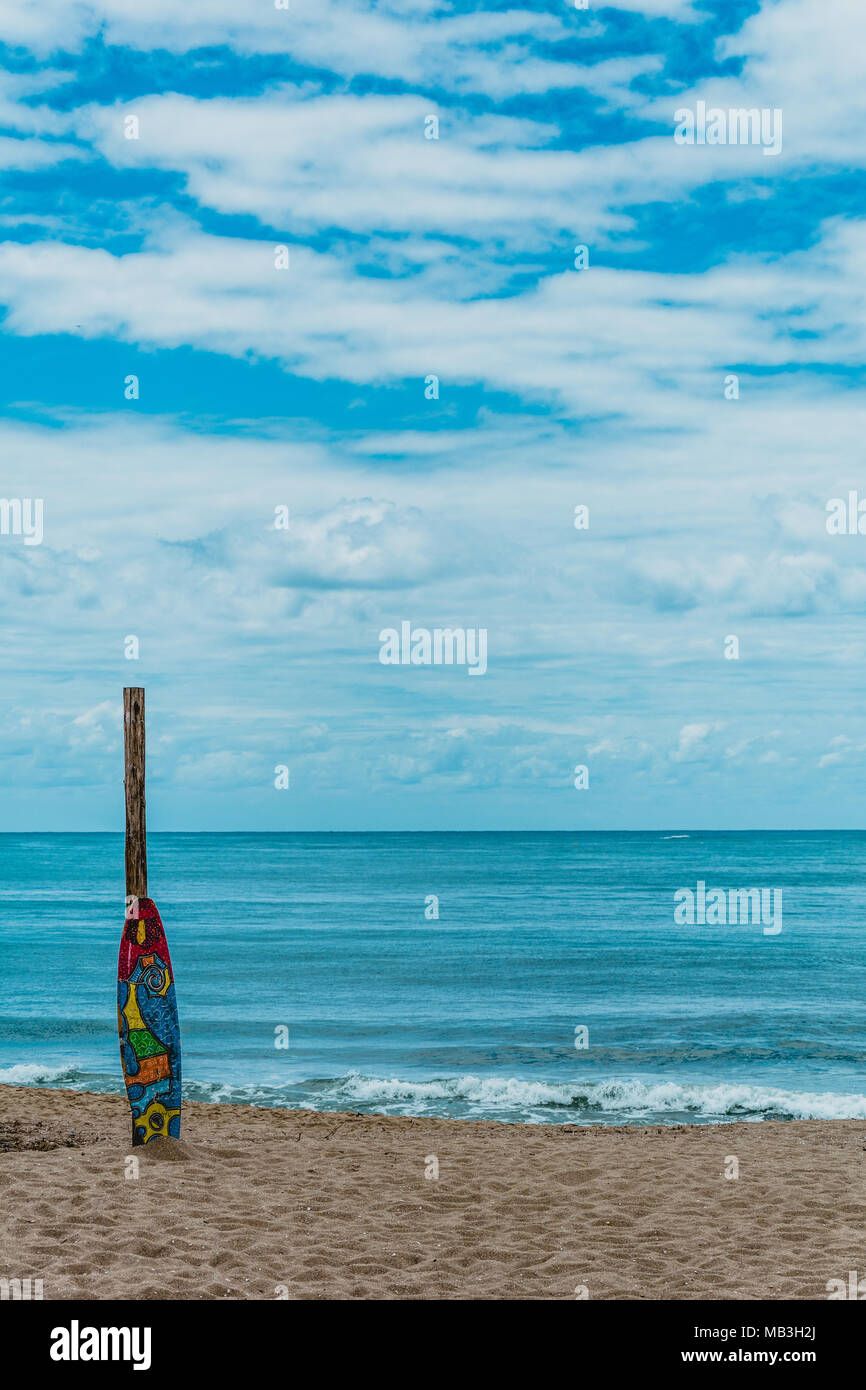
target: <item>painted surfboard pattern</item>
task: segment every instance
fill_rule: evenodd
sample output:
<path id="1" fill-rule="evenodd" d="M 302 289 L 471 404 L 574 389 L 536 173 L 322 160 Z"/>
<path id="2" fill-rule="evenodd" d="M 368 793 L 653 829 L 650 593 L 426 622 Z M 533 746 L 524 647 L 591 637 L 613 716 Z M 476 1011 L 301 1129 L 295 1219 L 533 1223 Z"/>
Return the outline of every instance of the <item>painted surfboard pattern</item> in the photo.
<path id="1" fill-rule="evenodd" d="M 173 970 L 161 918 L 153 901 L 145 897 L 138 900 L 138 918 L 128 917 L 124 924 L 118 963 L 118 1024 L 122 1068 L 132 1115 L 132 1146 L 144 1145 L 156 1136 L 180 1137 L 181 1099 L 181 1049 Z"/>

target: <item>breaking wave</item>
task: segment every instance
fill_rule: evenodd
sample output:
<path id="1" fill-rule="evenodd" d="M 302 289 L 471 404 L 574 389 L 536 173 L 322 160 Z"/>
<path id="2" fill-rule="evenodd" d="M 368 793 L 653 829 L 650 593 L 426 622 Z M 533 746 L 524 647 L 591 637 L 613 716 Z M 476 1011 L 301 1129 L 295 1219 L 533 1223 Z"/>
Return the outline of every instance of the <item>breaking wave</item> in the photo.
<path id="1" fill-rule="evenodd" d="M 619 1078 L 600 1081 L 549 1082 L 506 1076 L 458 1075 L 423 1080 L 372 1076 L 353 1071 L 336 1077 L 298 1079 L 284 1083 L 184 1080 L 184 1100 L 333 1111 L 354 1109 L 369 1113 L 507 1120 L 516 1122 L 591 1124 L 704 1123 L 740 1120 L 785 1119 L 866 1119 L 866 1095 L 829 1092 L 809 1092 L 736 1082 L 709 1083 Z M 0 1084 L 43 1086 L 105 1092 L 123 1092 L 118 1077 L 35 1063 L 22 1063 L 0 1069 Z"/>

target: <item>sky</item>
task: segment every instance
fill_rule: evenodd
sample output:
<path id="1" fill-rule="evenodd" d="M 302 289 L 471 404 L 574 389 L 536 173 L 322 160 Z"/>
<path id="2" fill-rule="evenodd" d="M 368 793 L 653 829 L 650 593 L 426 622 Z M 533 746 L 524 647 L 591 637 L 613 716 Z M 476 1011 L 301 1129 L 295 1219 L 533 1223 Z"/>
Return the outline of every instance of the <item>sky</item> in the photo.
<path id="1" fill-rule="evenodd" d="M 6 0 L 0 11 L 0 497 L 43 504 L 40 543 L 9 522 L 0 538 L 0 830 L 123 830 L 121 688 L 140 684 L 147 691 L 150 830 L 826 828 L 864 826 L 866 534 L 828 532 L 828 502 L 866 491 L 862 392 L 866 346 L 866 90 L 862 78 L 866 12 L 853 0 L 620 0 L 619 6 L 438 4 L 431 0 L 216 0 L 193 6 L 170 0 Z M 487 666 L 382 663 L 382 632 L 402 626 L 486 631 Z M 677 114 L 699 105 L 776 112 L 782 147 L 676 140 Z"/>

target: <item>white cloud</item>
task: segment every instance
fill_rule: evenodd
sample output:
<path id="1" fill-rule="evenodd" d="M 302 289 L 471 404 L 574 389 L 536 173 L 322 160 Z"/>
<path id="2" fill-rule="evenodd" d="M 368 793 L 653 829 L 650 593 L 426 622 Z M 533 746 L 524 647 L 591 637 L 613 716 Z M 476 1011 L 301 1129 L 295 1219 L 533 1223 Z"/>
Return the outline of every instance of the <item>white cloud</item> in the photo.
<path id="1" fill-rule="evenodd" d="M 200 47 L 228 45 L 238 54 L 274 53 L 290 55 L 295 61 L 349 76 L 365 72 L 411 83 L 434 83 L 461 89 L 487 90 L 497 96 L 573 85 L 582 69 L 577 63 L 535 59 L 532 45 L 594 35 L 604 28 L 596 17 L 564 4 L 558 12 L 519 10 L 460 13 L 427 0 L 393 0 L 373 6 L 360 0 L 291 0 L 291 10 L 277 10 L 271 0 L 210 0 L 207 5 L 178 6 L 173 0 L 152 0 L 145 6 L 130 5 L 128 0 L 39 0 L 6 0 L 0 12 L 0 40 L 46 55 L 62 50 L 79 51 L 86 39 L 101 33 L 107 43 L 145 50 L 164 49 L 181 54 Z M 691 10 L 689 0 L 623 0 L 620 8 L 689 19 Z"/>
<path id="2" fill-rule="evenodd" d="M 652 554 L 637 558 L 629 567 L 621 592 L 629 602 L 650 603 L 661 611 L 704 606 L 708 604 L 724 605 L 730 613 L 783 616 L 817 612 L 863 611 L 866 606 L 866 571 L 860 565 L 847 563 L 848 557 L 815 552 L 783 553 L 773 549 L 764 554 L 747 556 L 741 552 L 692 556 L 685 560 L 675 556 Z"/>
<path id="3" fill-rule="evenodd" d="M 753 145 L 680 146 L 673 141 L 673 102 L 650 102 L 630 90 L 635 76 L 658 63 L 655 57 L 610 60 L 579 71 L 572 84 L 593 93 L 615 108 L 670 125 L 669 134 L 572 150 L 554 143 L 562 136 L 556 122 L 487 115 L 471 116 L 457 107 L 440 108 L 428 95 L 320 94 L 312 87 L 277 86 L 262 97 L 199 99 L 174 93 L 144 96 L 122 106 L 87 106 L 69 118 L 69 127 L 119 167 L 169 169 L 184 175 L 189 193 L 204 206 L 229 214 L 250 213 L 264 223 L 301 235 L 314 228 L 343 228 L 348 236 L 391 233 L 469 237 L 484 244 L 487 254 L 510 265 L 529 248 L 545 249 L 561 239 L 564 258 L 575 240 L 593 241 L 595 251 L 632 227 L 631 206 L 681 197 L 709 182 L 727 182 L 736 197 L 745 182 L 786 177 L 783 160 L 769 160 Z M 125 139 L 123 120 L 128 114 L 139 117 L 140 139 Z M 439 140 L 425 139 L 425 118 L 439 117 Z"/>
<path id="4" fill-rule="evenodd" d="M 721 730 L 724 726 L 719 723 L 692 723 L 681 727 L 676 748 L 671 751 L 670 757 L 673 762 L 688 762 L 701 761 L 709 756 L 708 739 L 712 734 Z"/>
<path id="5" fill-rule="evenodd" d="M 175 94 L 145 97 L 124 106 L 83 108 L 73 126 L 116 166 L 169 169 L 184 173 L 189 193 L 201 204 L 227 214 L 248 213 L 295 236 L 319 228 L 342 228 L 348 236 L 395 233 L 465 236 L 500 245 L 511 260 L 520 247 L 548 244 L 564 231 L 590 235 L 628 225 L 625 219 L 607 210 L 598 188 L 586 187 L 584 157 L 567 150 L 546 148 L 557 127 L 522 119 L 489 116 L 471 118 L 458 111 L 440 112 L 439 140 L 425 139 L 425 119 L 439 109 L 424 96 L 316 95 L 284 87 L 263 98 L 199 100 Z M 140 139 L 125 139 L 124 118 L 133 113 L 140 122 Z M 563 258 L 570 256 L 569 239 L 564 236 Z M 368 247 L 358 252 L 370 259 Z"/>
<path id="6" fill-rule="evenodd" d="M 620 417 L 634 426 L 695 428 L 712 413 L 727 410 L 730 421 L 744 420 L 752 404 L 780 390 L 774 382 L 743 383 L 743 401 L 723 400 L 723 379 L 733 361 L 764 367 L 860 364 L 866 351 L 866 222 L 831 224 L 815 251 L 781 258 L 746 257 L 700 276 L 594 269 L 551 276 L 520 295 L 450 303 L 429 291 L 424 274 L 398 281 L 354 274 L 351 262 L 303 247 L 294 248 L 291 271 L 274 270 L 274 243 L 207 236 L 181 223 L 154 234 L 145 250 L 124 255 L 60 243 L 8 244 L 0 248 L 0 300 L 8 306 L 7 332 L 108 336 L 152 346 L 188 345 L 241 357 L 253 354 L 279 360 L 287 369 L 320 381 L 335 378 L 358 383 L 418 379 L 419 402 L 427 373 L 440 375 L 443 391 L 457 383 L 480 384 L 559 404 L 581 418 Z"/>

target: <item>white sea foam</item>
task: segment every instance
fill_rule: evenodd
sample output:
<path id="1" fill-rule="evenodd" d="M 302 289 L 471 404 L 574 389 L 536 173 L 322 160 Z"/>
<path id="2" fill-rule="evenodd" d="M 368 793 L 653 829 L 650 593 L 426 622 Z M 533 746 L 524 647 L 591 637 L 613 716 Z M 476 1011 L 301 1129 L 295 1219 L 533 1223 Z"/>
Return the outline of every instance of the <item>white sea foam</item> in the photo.
<path id="1" fill-rule="evenodd" d="M 550 1083 L 506 1077 L 481 1077 L 470 1075 L 426 1081 L 413 1081 L 370 1077 L 352 1073 L 335 1081 L 329 1092 L 364 1104 L 419 1103 L 427 1108 L 438 1102 L 464 1102 L 484 1109 L 531 1110 L 556 1106 L 583 1111 L 588 1119 L 616 1114 L 635 1119 L 652 1115 L 690 1114 L 704 1118 L 782 1115 L 794 1118 L 866 1118 L 866 1095 L 801 1092 L 743 1083 L 701 1084 L 669 1081 L 647 1082 L 635 1079 L 616 1079 L 593 1083 Z"/>
<path id="2" fill-rule="evenodd" d="M 704 1121 L 745 1119 L 756 1120 L 772 1116 L 801 1119 L 866 1119 L 866 1094 L 797 1091 L 742 1082 L 710 1083 L 617 1078 L 601 1081 L 546 1082 L 507 1076 L 458 1075 L 425 1080 L 370 1076 L 354 1070 L 341 1076 L 271 1084 L 200 1080 L 184 1085 L 186 1099 L 260 1106 L 334 1110 L 360 1106 L 366 1110 L 443 1116 L 454 1115 L 587 1123 Z M 120 1091 L 117 1078 L 89 1074 L 74 1068 L 21 1063 L 0 1069 L 0 1083 L 81 1088 L 94 1091 Z"/>
<path id="3" fill-rule="evenodd" d="M 75 1081 L 81 1074 L 69 1067 L 46 1066 L 38 1063 L 19 1063 L 0 1069 L 0 1084 L 43 1085 L 55 1084 L 61 1081 Z"/>
<path id="4" fill-rule="evenodd" d="M 512 1108 L 529 1106 L 572 1105 L 574 1088 L 566 1085 L 529 1081 L 508 1077 L 494 1077 L 482 1078 L 472 1075 L 424 1081 L 407 1081 L 367 1077 L 354 1071 L 336 1082 L 335 1089 L 347 1097 L 362 1102 L 419 1100 L 425 1102 L 462 1100 L 491 1106 Z"/>

